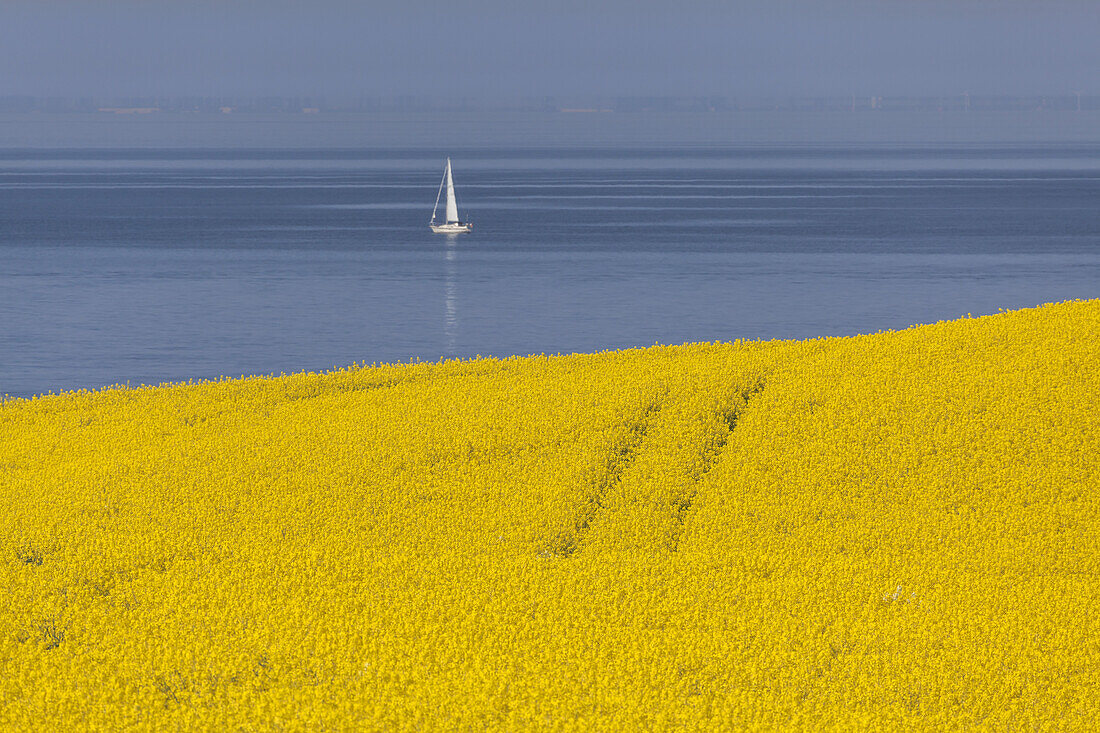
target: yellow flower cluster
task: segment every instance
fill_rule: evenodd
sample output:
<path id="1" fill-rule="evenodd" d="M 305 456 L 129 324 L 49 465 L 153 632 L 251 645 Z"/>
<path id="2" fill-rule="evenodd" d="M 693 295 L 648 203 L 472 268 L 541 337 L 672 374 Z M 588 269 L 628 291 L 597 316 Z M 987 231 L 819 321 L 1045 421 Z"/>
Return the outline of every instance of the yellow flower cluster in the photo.
<path id="1" fill-rule="evenodd" d="M 909 728 L 1087 729 L 1100 717 L 1100 304 L 1087 300 L 854 338 L 658 347 L 596 354 L 353 368 L 336 372 L 58 395 L 0 403 L 0 727 L 10 729 L 402 730 L 406 729 Z"/>

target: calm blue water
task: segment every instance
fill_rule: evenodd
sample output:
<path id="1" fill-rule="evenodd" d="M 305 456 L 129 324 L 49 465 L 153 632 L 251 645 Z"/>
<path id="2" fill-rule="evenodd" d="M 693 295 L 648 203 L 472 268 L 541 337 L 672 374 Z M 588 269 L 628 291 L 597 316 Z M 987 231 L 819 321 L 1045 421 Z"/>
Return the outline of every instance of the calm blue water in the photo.
<path id="1" fill-rule="evenodd" d="M 188 151 L 0 152 L 0 393 L 22 396 L 54 390 L 330 368 L 357 362 L 582 351 L 704 340 L 788 338 L 863 333 L 1059 300 L 1100 297 L 1100 146 L 799 147 L 657 150 L 250 151 L 246 153 Z M 453 156 L 460 208 L 475 222 L 475 233 L 450 240 L 427 230 L 445 152 Z"/>

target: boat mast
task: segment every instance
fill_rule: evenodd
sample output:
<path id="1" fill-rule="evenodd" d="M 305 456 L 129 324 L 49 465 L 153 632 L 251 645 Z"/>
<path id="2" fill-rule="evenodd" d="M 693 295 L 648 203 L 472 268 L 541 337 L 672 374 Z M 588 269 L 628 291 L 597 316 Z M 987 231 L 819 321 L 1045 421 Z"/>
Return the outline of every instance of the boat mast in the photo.
<path id="1" fill-rule="evenodd" d="M 447 186 L 446 217 L 446 223 L 459 223 L 457 204 L 454 189 L 450 160 L 448 157 L 445 177 Z"/>

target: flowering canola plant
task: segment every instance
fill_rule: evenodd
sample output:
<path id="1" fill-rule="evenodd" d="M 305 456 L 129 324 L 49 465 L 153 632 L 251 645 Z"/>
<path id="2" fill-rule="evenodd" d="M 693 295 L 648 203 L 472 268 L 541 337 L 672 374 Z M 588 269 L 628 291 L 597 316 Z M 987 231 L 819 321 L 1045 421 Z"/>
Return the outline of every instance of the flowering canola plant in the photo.
<path id="1" fill-rule="evenodd" d="M 0 729 L 503 729 L 950 728 L 1088 729 L 1100 716 L 1100 321 L 1100 300 L 1079 301 L 852 338 L 700 344 L 577 355 L 356 367 L 336 372 L 70 393 L 0 403 Z"/>

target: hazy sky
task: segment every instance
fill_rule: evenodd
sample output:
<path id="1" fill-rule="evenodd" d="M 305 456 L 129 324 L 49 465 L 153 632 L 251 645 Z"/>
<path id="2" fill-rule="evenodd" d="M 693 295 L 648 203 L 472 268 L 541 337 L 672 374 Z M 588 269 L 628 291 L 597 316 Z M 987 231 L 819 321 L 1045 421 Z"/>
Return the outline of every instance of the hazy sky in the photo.
<path id="1" fill-rule="evenodd" d="M 573 0 L 368 1 L 312 0 L 304 2 L 57 0 L 0 0 L 0 94 L 64 95 L 441 95 L 491 98 L 498 96 L 687 94 L 745 95 L 1026 93 L 1100 92 L 1100 0 L 873 0 L 763 0 L 756 2 Z"/>

